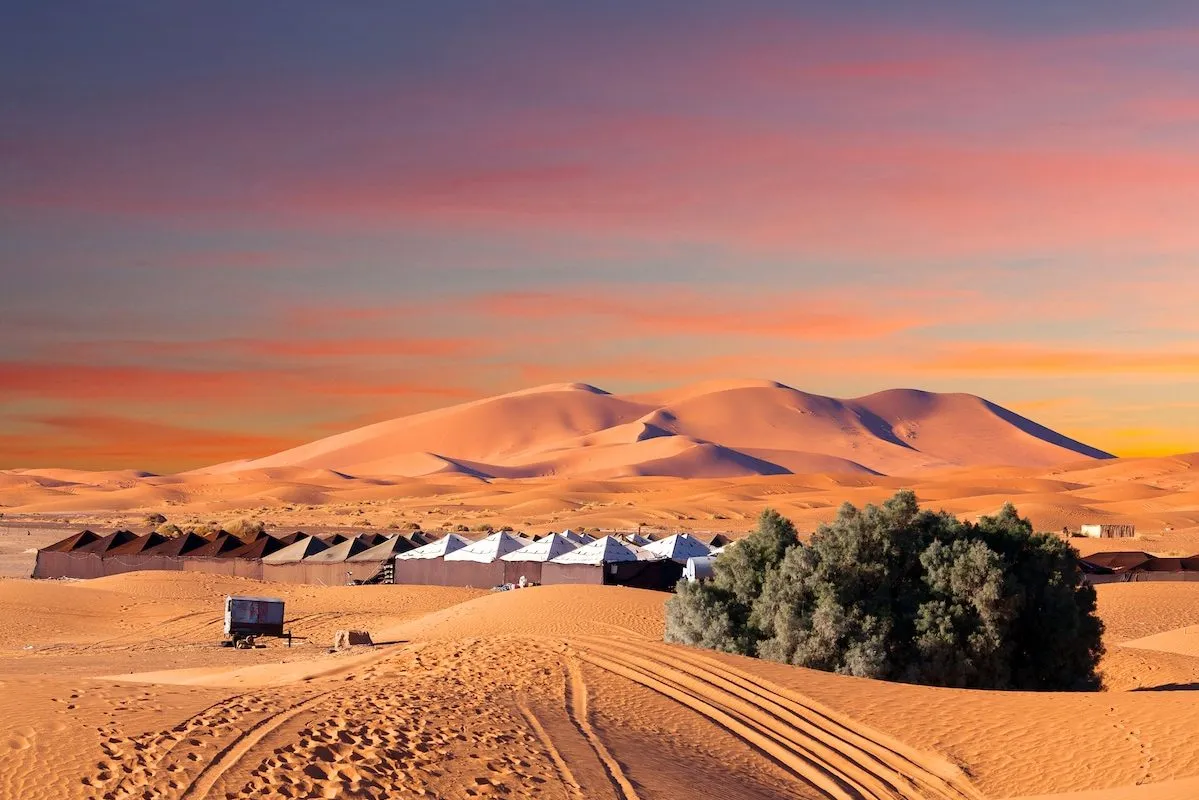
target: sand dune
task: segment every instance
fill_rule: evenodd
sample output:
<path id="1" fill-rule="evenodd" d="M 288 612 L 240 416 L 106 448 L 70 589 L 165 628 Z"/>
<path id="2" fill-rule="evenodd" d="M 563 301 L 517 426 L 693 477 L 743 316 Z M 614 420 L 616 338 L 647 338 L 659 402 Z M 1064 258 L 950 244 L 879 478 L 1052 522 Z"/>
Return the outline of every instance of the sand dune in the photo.
<path id="1" fill-rule="evenodd" d="M 956 465 L 1001 464 L 1048 466 L 1085 458 L 1107 458 L 1108 454 L 1076 442 L 976 396 L 897 390 L 846 400 L 805 393 L 774 382 L 707 383 L 657 394 L 621 397 L 584 384 L 554 384 L 367 426 L 252 461 L 223 464 L 204 471 L 214 473 L 284 467 L 319 467 L 356 475 L 428 475 L 451 471 L 487 477 L 518 478 L 571 475 L 709 477 L 839 470 L 911 475 Z"/>
<path id="2" fill-rule="evenodd" d="M 215 798 L 220 797 L 429 796 L 461 798 L 497 795 L 554 798 L 685 798 L 696 794 L 744 798 L 954 798 L 1052 797 L 1061 800 L 1181 797 L 1199 781 L 1199 694 L 1191 692 L 1108 692 L 1089 694 L 1033 694 L 946 690 L 869 681 L 663 644 L 662 594 L 612 587 L 546 587 L 494 594 L 430 587 L 287 587 L 192 573 L 142 573 L 68 585 L 0 581 L 0 710 L 8 724 L 0 740 L 0 796 Z M 293 622 L 315 638 L 248 652 L 213 647 L 223 593 L 285 594 Z M 1167 584 L 1101 586 L 1101 608 L 1112 632 L 1138 633 L 1135 609 L 1143 603 L 1172 625 L 1194 613 L 1193 599 Z M 347 654 L 322 653 L 334 627 L 361 626 L 396 644 Z"/>

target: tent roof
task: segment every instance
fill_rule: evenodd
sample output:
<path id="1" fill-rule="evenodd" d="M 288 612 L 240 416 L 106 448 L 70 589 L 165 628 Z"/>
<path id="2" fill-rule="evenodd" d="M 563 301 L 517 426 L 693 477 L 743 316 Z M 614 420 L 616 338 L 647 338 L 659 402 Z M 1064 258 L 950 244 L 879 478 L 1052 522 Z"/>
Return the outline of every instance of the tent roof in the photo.
<path id="1" fill-rule="evenodd" d="M 501 559 L 505 561 L 527 561 L 546 562 L 572 551 L 581 546 L 562 534 L 553 533 L 546 535 L 522 548 L 503 555 Z"/>
<path id="2" fill-rule="evenodd" d="M 309 535 L 301 531 L 297 531 L 292 533 L 277 537 L 277 539 L 287 545 L 289 545 Z"/>
<path id="3" fill-rule="evenodd" d="M 181 556 L 209 544 L 209 540 L 193 532 L 188 532 L 169 538 L 164 542 L 150 550 L 147 554 L 159 556 Z"/>
<path id="4" fill-rule="evenodd" d="M 145 552 L 166 542 L 168 538 L 156 532 L 152 532 L 136 538 L 124 544 L 112 548 L 107 551 L 107 554 L 114 555 L 123 555 L 140 554 Z"/>
<path id="5" fill-rule="evenodd" d="M 714 549 L 726 546 L 734 540 L 722 533 L 716 533 L 707 539 L 706 542 L 710 548 Z"/>
<path id="6" fill-rule="evenodd" d="M 98 534 L 86 529 L 43 548 L 42 551 L 59 552 L 69 552 L 76 550 L 94 542 L 100 538 Z"/>
<path id="7" fill-rule="evenodd" d="M 1127 569 L 1141 565 L 1152 558 L 1151 554 L 1141 551 L 1110 551 L 1108 552 L 1098 552 L 1086 557 L 1085 560 L 1093 564 L 1114 569 Z"/>
<path id="8" fill-rule="evenodd" d="M 328 549 L 329 545 L 314 536 L 309 536 L 293 543 L 261 559 L 264 564 L 292 563 L 300 561 L 310 556 Z"/>
<path id="9" fill-rule="evenodd" d="M 97 539 L 89 544 L 74 548 L 76 552 L 84 552 L 100 554 L 104 554 L 111 550 L 139 538 L 133 532 L 126 530 L 120 530 Z"/>
<path id="10" fill-rule="evenodd" d="M 613 536 L 606 536 L 600 539 L 559 556 L 552 559 L 550 563 L 600 565 L 610 563 L 627 562 L 639 560 L 652 560 L 652 556 L 647 559 L 647 554 L 638 547 L 623 543 Z"/>
<path id="11" fill-rule="evenodd" d="M 484 563 L 490 563 L 508 554 L 521 549 L 530 542 L 512 535 L 506 532 L 496 532 L 480 540 L 446 554 L 445 559 L 449 561 L 472 561 Z"/>
<path id="12" fill-rule="evenodd" d="M 397 560 L 424 559 L 442 558 L 446 555 L 471 544 L 470 541 L 455 533 L 451 533 L 441 538 L 396 556 Z"/>
<path id="13" fill-rule="evenodd" d="M 214 557 L 227 558 L 234 551 L 244 546 L 245 542 L 221 530 L 215 537 L 204 545 L 188 553 L 189 557 Z"/>
<path id="14" fill-rule="evenodd" d="M 235 549 L 229 553 L 230 557 L 249 559 L 259 559 L 277 552 L 287 546 L 284 542 L 270 535 L 263 535 L 252 540 Z"/>
<path id="15" fill-rule="evenodd" d="M 305 558 L 304 562 L 325 563 L 332 563 L 344 561 L 351 556 L 369 549 L 368 545 L 358 537 L 346 540 Z"/>
<path id="16" fill-rule="evenodd" d="M 644 551 L 684 563 L 691 557 L 701 557 L 710 555 L 710 548 L 701 541 L 685 533 L 671 535 L 646 546 Z"/>
<path id="17" fill-rule="evenodd" d="M 414 530 L 407 535 L 408 540 L 416 547 L 420 547 L 433 542 L 437 540 L 437 537 L 429 533 L 418 530 Z"/>
<path id="18" fill-rule="evenodd" d="M 383 542 L 349 557 L 347 561 L 356 562 L 385 561 L 398 554 L 414 549 L 413 544 L 402 536 L 398 534 L 387 539 Z"/>
<path id="19" fill-rule="evenodd" d="M 621 535 L 620 538 L 627 543 L 638 547 L 642 547 L 650 544 L 652 540 L 647 537 L 634 533 Z"/>
<path id="20" fill-rule="evenodd" d="M 561 535 L 577 545 L 584 545 L 596 541 L 595 537 L 587 534 L 567 529 Z"/>

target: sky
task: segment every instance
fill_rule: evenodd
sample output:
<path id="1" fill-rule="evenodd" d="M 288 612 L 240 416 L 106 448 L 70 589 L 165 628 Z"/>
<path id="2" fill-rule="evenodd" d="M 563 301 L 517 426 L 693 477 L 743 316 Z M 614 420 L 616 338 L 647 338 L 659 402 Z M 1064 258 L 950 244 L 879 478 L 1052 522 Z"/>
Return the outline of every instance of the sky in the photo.
<path id="1" fill-rule="evenodd" d="M 620 393 L 722 378 L 770 378 L 808 391 L 848 398 L 895 386 L 976 393 L 1087 443 L 1125 456 L 1199 451 L 1199 7 L 1192 2 L 735 2 L 440 2 L 434 3 L 7 3 L 0 31 L 0 468 L 61 467 L 171 471 L 264 454 L 367 423 L 538 384 L 581 380 Z"/>

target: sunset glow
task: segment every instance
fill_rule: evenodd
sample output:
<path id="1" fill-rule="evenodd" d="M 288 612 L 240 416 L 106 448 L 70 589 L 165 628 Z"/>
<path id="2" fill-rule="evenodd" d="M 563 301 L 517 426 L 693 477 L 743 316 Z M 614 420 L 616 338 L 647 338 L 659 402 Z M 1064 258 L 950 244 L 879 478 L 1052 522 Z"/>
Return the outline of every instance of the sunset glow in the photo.
<path id="1" fill-rule="evenodd" d="M 1124 456 L 1199 451 L 1199 13 L 1184 3 L 1124 14 L 1117 4 L 960 4 L 947 16 L 943 4 L 852 3 L 839 13 L 812 4 L 560 5 L 440 3 L 346 7 L 294 4 L 285 18 L 240 5 L 81 7 L 68 14 L 31 4 L 0 25 L 0 469 L 39 466 L 176 470 L 262 455 L 365 423 L 548 382 L 583 381 L 624 393 L 719 378 L 760 377 L 843 398 L 897 386 L 978 394 L 1089 444 Z"/>

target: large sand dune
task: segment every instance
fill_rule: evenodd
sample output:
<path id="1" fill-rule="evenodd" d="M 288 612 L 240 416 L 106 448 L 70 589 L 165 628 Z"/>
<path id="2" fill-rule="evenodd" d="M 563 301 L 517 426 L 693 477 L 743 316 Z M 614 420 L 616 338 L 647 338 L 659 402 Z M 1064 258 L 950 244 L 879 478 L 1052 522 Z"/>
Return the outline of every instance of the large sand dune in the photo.
<path id="1" fill-rule="evenodd" d="M 615 477 L 657 475 L 690 478 L 835 471 L 909 475 L 950 466 L 989 464 L 1047 466 L 1085 458 L 1107 458 L 1108 454 L 1070 439 L 976 396 L 896 390 L 845 400 L 806 393 L 769 381 L 697 385 L 655 395 L 617 396 L 585 384 L 554 384 L 367 426 L 259 459 L 216 466 L 206 472 L 228 472 L 283 467 L 322 468 L 355 475 L 419 476 L 452 472 L 498 478 L 561 476 Z"/>
<path id="2" fill-rule="evenodd" d="M 863 680 L 662 644 L 664 594 L 614 587 L 545 587 L 495 594 L 424 587 L 291 587 L 189 573 L 140 573 L 66 585 L 0 580 L 0 719 L 0 797 L 120 798 L 395 797 L 685 798 L 694 797 L 953 800 L 1042 796 L 1063 800 L 1188 797 L 1199 781 L 1199 692 L 1157 691 L 1048 694 L 945 690 Z M 1193 595 L 1172 584 L 1100 586 L 1110 650 L 1123 637 L 1199 623 Z M 216 647 L 222 594 L 229 592 L 285 595 L 297 631 L 312 638 L 247 652 Z M 334 627 L 363 626 L 393 644 L 336 656 L 322 652 Z M 1142 605 L 1159 618 L 1145 622 Z"/>

